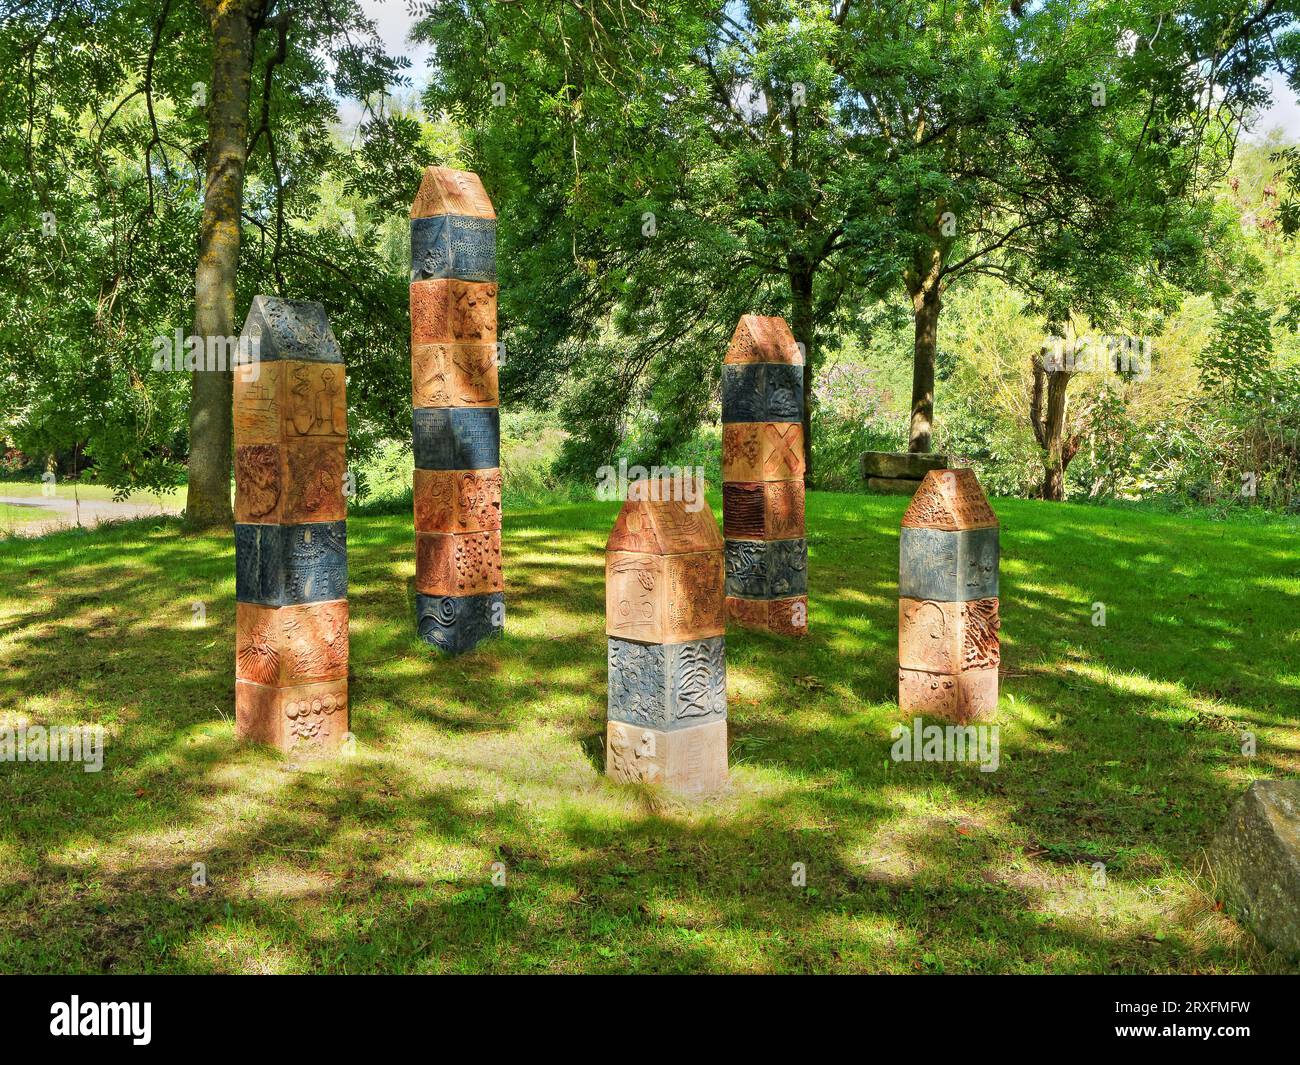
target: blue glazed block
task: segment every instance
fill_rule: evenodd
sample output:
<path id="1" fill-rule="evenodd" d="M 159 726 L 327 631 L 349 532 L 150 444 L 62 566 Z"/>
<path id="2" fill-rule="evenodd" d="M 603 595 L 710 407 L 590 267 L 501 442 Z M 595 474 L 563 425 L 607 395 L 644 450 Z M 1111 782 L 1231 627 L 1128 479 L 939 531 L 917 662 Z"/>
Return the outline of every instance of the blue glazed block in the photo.
<path id="1" fill-rule="evenodd" d="M 718 636 L 703 640 L 666 645 L 669 653 L 669 703 L 670 718 L 666 728 L 686 727 L 725 719 L 727 710 L 725 656 L 725 636 Z"/>
<path id="2" fill-rule="evenodd" d="M 323 306 L 316 302 L 293 300 L 257 295 L 253 300 L 240 337 L 256 338 L 258 343 L 258 360 L 263 361 L 300 360 L 319 362 L 343 363 L 342 352 L 332 332 Z"/>
<path id="3" fill-rule="evenodd" d="M 766 366 L 765 384 L 766 406 L 766 421 L 779 422 L 797 422 L 802 420 L 804 406 L 803 385 L 803 366 L 784 364 L 770 364 Z"/>
<path id="4" fill-rule="evenodd" d="M 499 467 L 499 410 L 495 407 L 479 408 L 457 408 L 453 410 L 453 426 L 458 469 L 490 469 Z"/>
<path id="5" fill-rule="evenodd" d="M 726 540 L 726 595 L 752 599 L 775 599 L 807 594 L 807 543 L 805 538 L 772 541 Z"/>
<path id="6" fill-rule="evenodd" d="M 995 527 L 961 531 L 949 531 L 904 527 L 900 533 L 899 593 L 901 597 L 946 602 L 957 602 L 999 596 L 999 529 Z"/>
<path id="7" fill-rule="evenodd" d="M 807 541 L 803 538 L 797 539 L 771 541 L 767 544 L 769 551 L 768 576 L 768 597 L 773 599 L 807 594 Z"/>
<path id="8" fill-rule="evenodd" d="M 268 606 L 283 606 L 343 599 L 347 594 L 346 521 L 291 525 L 262 525 L 238 523 L 235 527 L 236 564 L 236 596 L 238 601 Z"/>
<path id="9" fill-rule="evenodd" d="M 719 636 L 704 640 L 672 644 L 646 644 L 615 638 L 608 639 L 608 716 L 610 720 L 665 731 L 726 719 L 725 637 Z"/>
<path id="10" fill-rule="evenodd" d="M 483 282 L 496 280 L 496 220 L 460 215 L 448 214 L 411 219 L 411 281 L 451 278 L 470 281 Z"/>
<path id="11" fill-rule="evenodd" d="M 453 408 L 413 408 L 413 440 L 414 464 L 416 468 L 430 470 L 453 470 L 458 468 L 455 459 L 455 441 L 452 428 Z"/>
<path id="12" fill-rule="evenodd" d="M 724 422 L 761 422 L 766 420 L 765 378 L 766 364 L 734 364 L 723 366 L 722 387 L 722 417 Z"/>
<path id="13" fill-rule="evenodd" d="M 499 466 L 499 410 L 493 408 L 414 408 L 413 413 L 413 445 L 416 468 L 430 470 L 453 470 L 492 469 Z"/>
<path id="14" fill-rule="evenodd" d="M 723 422 L 797 422 L 803 419 L 803 367 L 797 364 L 724 364 L 722 383 Z"/>
<path id="15" fill-rule="evenodd" d="M 646 727 L 662 728 L 668 716 L 666 666 L 666 644 L 645 644 L 613 637 L 608 637 L 608 680 L 607 713 L 608 719 Z"/>
<path id="16" fill-rule="evenodd" d="M 727 540 L 725 546 L 725 595 L 749 598 L 767 598 L 767 559 L 766 542 L 746 540 Z"/>
<path id="17" fill-rule="evenodd" d="M 448 654 L 459 654 L 472 650 L 485 639 L 501 635 L 504 625 L 504 593 L 497 592 L 473 596 L 429 596 L 417 593 L 416 598 L 417 632 L 423 641 Z"/>

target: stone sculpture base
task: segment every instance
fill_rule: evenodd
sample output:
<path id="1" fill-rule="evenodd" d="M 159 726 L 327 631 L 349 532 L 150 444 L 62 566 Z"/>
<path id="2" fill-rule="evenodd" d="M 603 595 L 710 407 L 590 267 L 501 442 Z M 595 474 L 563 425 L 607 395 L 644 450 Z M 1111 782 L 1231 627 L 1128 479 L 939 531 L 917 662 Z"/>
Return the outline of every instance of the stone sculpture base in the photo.
<path id="1" fill-rule="evenodd" d="M 996 668 L 971 670 L 955 674 L 944 674 L 899 668 L 899 705 L 904 714 L 932 716 L 962 724 L 991 717 L 995 713 L 998 699 L 998 672 Z"/>
<path id="2" fill-rule="evenodd" d="M 346 678 L 283 688 L 242 680 L 236 680 L 236 732 L 242 739 L 275 747 L 289 755 L 322 755 L 338 749 L 349 732 L 348 691 Z"/>
<path id="3" fill-rule="evenodd" d="M 618 781 L 662 784 L 679 794 L 697 796 L 716 791 L 726 783 L 728 775 L 727 756 L 727 724 L 725 720 L 669 731 L 648 729 L 616 721 L 607 722 L 606 773 Z"/>

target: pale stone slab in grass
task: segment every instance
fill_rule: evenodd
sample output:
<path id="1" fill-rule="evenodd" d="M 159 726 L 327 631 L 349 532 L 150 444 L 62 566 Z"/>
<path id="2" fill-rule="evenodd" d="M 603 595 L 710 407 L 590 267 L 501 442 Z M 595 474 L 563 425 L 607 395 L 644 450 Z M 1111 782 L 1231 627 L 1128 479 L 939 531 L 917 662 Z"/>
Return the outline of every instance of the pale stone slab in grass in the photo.
<path id="1" fill-rule="evenodd" d="M 922 481 L 913 479 L 872 477 L 867 477 L 866 482 L 867 490 L 881 494 L 912 495 L 917 489 Z"/>
<path id="2" fill-rule="evenodd" d="M 867 452 L 861 454 L 861 470 L 864 478 L 900 478 L 918 481 L 930 471 L 950 467 L 951 456 L 946 454 L 928 453 L 903 453 Z"/>
<path id="3" fill-rule="evenodd" d="M 1212 844 L 1211 857 L 1221 895 L 1265 944 L 1300 959 L 1300 780 L 1258 780 L 1253 783 L 1234 808 Z"/>

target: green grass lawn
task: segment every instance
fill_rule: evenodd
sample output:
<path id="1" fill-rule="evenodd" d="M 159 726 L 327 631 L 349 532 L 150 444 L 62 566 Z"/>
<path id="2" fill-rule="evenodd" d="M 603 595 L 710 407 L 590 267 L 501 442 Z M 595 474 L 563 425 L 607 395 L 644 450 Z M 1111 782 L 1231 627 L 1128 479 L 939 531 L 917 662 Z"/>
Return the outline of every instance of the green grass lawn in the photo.
<path id="1" fill-rule="evenodd" d="M 32 522 L 44 520 L 49 516 L 36 509 L 18 505 L 4 503 L 0 503 L 0 533 L 13 530 Z"/>
<path id="2" fill-rule="evenodd" d="M 973 763 L 891 763 L 889 730 L 902 719 L 896 703 L 897 527 L 906 499 L 816 494 L 808 497 L 812 635 L 802 643 L 734 630 L 728 637 L 732 785 L 724 795 L 692 805 L 604 778 L 603 542 L 618 507 L 601 503 L 509 512 L 505 524 L 508 636 L 456 661 L 439 658 L 412 637 L 413 537 L 409 515 L 356 517 L 350 522 L 352 758 L 296 768 L 271 751 L 236 745 L 233 729 L 234 550 L 230 535 L 184 538 L 170 518 L 0 545 L 0 723 L 103 724 L 109 733 L 103 773 L 67 764 L 0 764 L 0 971 L 336 972 L 481 971 L 1296 972 L 1216 908 L 1202 848 L 1250 779 L 1294 775 L 1300 764 L 1300 528 L 1293 524 L 1230 525 L 1123 510 L 1003 500 L 1001 768 L 984 774 Z M 1257 734 L 1258 755 L 1240 754 L 1240 730 Z M 194 862 L 207 866 L 208 887 L 190 886 Z M 206 602 L 207 626 L 193 627 L 192 602 Z M 807 888 L 791 885 L 795 862 L 807 865 Z M 505 887 L 491 886 L 495 862 L 505 863 Z M 1092 625 L 1096 602 L 1106 604 L 1106 627 Z"/>
<path id="3" fill-rule="evenodd" d="M 110 501 L 115 499 L 114 489 L 108 486 L 79 482 L 62 481 L 55 485 L 55 497 L 65 499 L 78 498 L 82 500 Z M 145 504 L 170 503 L 180 506 L 184 503 L 185 488 L 179 487 L 160 492 L 139 490 L 130 493 L 121 501 Z M 44 485 L 38 482 L 0 480 L 0 496 L 19 497 L 44 496 Z"/>

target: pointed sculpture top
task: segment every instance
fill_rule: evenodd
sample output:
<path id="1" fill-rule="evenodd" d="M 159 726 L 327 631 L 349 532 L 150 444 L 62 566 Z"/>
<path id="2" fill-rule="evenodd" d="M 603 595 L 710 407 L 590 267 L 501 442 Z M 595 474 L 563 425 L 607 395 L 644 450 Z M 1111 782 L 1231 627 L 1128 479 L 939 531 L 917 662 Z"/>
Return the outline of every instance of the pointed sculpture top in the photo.
<path id="1" fill-rule="evenodd" d="M 424 172 L 419 190 L 410 210 L 410 218 L 414 219 L 449 214 L 495 219 L 495 211 L 478 175 L 472 172 L 434 166 L 429 166 Z"/>
<path id="2" fill-rule="evenodd" d="M 257 338 L 259 343 L 258 360 L 263 361 L 294 360 L 336 363 L 344 362 L 341 349 L 331 329 L 323 305 L 315 302 L 255 295 L 241 333 L 243 337 Z"/>
<path id="3" fill-rule="evenodd" d="M 908 527 L 952 531 L 997 527 L 999 523 L 972 469 L 935 469 L 926 474 L 902 518 L 901 526 Z"/>
<path id="4" fill-rule="evenodd" d="M 723 364 L 754 363 L 781 363 L 799 365 L 804 364 L 804 357 L 786 321 L 780 316 L 763 316 L 747 314 L 741 317 L 734 333 Z"/>
<path id="5" fill-rule="evenodd" d="M 607 541 L 606 551 L 630 551 L 664 555 L 723 550 L 724 542 L 712 510 L 704 499 L 702 483 L 698 485 L 699 492 L 689 503 L 673 496 L 676 482 L 640 482 L 629 485 L 628 498 L 624 503 Z"/>

